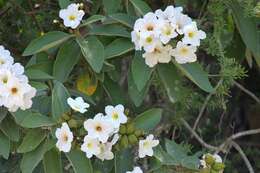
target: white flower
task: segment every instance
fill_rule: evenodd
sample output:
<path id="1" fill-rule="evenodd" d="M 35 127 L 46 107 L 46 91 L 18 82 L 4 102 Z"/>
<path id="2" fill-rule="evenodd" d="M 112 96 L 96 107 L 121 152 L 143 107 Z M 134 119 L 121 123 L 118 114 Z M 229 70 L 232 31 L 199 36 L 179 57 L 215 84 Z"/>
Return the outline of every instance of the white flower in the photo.
<path id="1" fill-rule="evenodd" d="M 140 167 L 134 167 L 133 171 L 128 171 L 125 173 L 143 173 L 143 172 Z"/>
<path id="2" fill-rule="evenodd" d="M 181 13 L 182 13 L 183 9 L 182 7 L 175 7 L 171 5 L 172 6 L 168 6 L 163 12 L 161 9 L 156 10 L 155 13 L 158 18 L 163 20 L 167 20 L 169 21 L 175 16 Z"/>
<path id="3" fill-rule="evenodd" d="M 207 164 L 206 164 L 205 160 L 200 160 L 199 168 L 207 168 Z"/>
<path id="4" fill-rule="evenodd" d="M 12 65 L 14 61 L 12 56 L 11 56 L 9 51 L 5 49 L 1 44 L 0 47 L 0 67 L 4 66 L 8 66 Z"/>
<path id="5" fill-rule="evenodd" d="M 140 43 L 143 47 L 146 52 L 152 52 L 157 44 L 161 43 L 160 42 L 159 38 L 157 37 L 156 36 L 153 32 L 141 32 L 140 35 Z"/>
<path id="6" fill-rule="evenodd" d="M 176 15 L 172 18 L 170 19 L 171 23 L 175 26 L 177 26 L 177 29 L 176 29 L 179 34 L 183 34 L 183 31 L 184 27 L 192 22 L 192 19 L 186 15 L 185 15 L 181 13 L 177 13 L 177 15 Z"/>
<path id="7" fill-rule="evenodd" d="M 139 143 L 139 156 L 140 158 L 144 158 L 146 155 L 149 156 L 153 156 L 153 147 L 157 146 L 159 144 L 159 140 L 154 140 L 154 136 L 152 135 L 148 135 L 150 136 L 147 136 L 145 140 L 140 140 Z"/>
<path id="8" fill-rule="evenodd" d="M 60 10 L 59 15 L 59 17 L 63 19 L 64 25 L 67 27 L 71 27 L 73 29 L 77 28 L 81 21 L 85 13 L 83 10 L 79 10 L 79 4 L 78 4 L 72 3 L 74 4 L 71 4 L 65 9 Z"/>
<path id="9" fill-rule="evenodd" d="M 84 127 L 87 132 L 88 132 L 88 136 L 94 138 L 99 138 L 97 139 L 103 143 L 106 143 L 111 134 L 113 134 L 114 130 L 113 124 L 111 124 L 111 123 L 107 118 L 102 115 L 104 114 L 99 113 L 93 118 L 95 119 L 89 119 L 84 122 Z"/>
<path id="10" fill-rule="evenodd" d="M 154 13 L 150 12 L 148 12 L 148 13 L 144 15 L 143 20 L 140 21 L 137 26 L 139 25 L 140 29 L 140 32 L 146 32 L 154 34 L 156 36 L 158 36 L 160 33 L 160 29 L 159 24 L 158 26 L 159 21 L 157 17 Z"/>
<path id="11" fill-rule="evenodd" d="M 213 157 L 215 160 L 215 162 L 220 163 L 222 163 L 223 162 L 221 157 L 217 154 L 214 154 Z"/>
<path id="12" fill-rule="evenodd" d="M 152 52 L 147 52 L 143 54 L 143 56 L 145 59 L 145 63 L 150 67 L 154 67 L 156 64 L 161 63 L 169 63 L 171 61 L 171 57 L 172 47 L 169 45 L 164 46 L 160 43 L 158 44 L 157 44 Z"/>
<path id="13" fill-rule="evenodd" d="M 112 150 L 112 146 L 114 146 L 109 142 L 105 143 L 101 143 L 100 146 L 101 151 L 100 154 L 96 155 L 96 157 L 103 161 L 106 160 L 112 160 L 114 157 L 114 155 L 112 151 L 110 150 Z"/>
<path id="14" fill-rule="evenodd" d="M 167 44 L 171 39 L 176 37 L 179 35 L 174 31 L 178 28 L 177 27 L 176 25 L 172 25 L 168 22 L 164 22 L 161 27 L 160 29 L 161 31 L 160 39 L 163 44 Z"/>
<path id="15" fill-rule="evenodd" d="M 56 137 L 58 140 L 56 144 L 56 147 L 61 151 L 65 152 L 69 152 L 71 148 L 71 144 L 73 140 L 73 134 L 70 129 L 67 123 L 62 123 L 62 124 L 61 128 L 57 128 L 55 133 Z"/>
<path id="16" fill-rule="evenodd" d="M 131 34 L 131 39 L 132 41 L 135 45 L 135 50 L 141 50 L 142 49 L 142 45 L 140 43 L 140 32 L 134 31 L 132 31 Z"/>
<path id="17" fill-rule="evenodd" d="M 76 99 L 72 99 L 71 97 L 67 99 L 67 102 L 72 109 L 81 113 L 84 113 L 88 110 L 85 108 L 89 108 L 90 105 L 87 103 L 85 103 L 82 97 L 77 97 Z"/>
<path id="18" fill-rule="evenodd" d="M 191 62 L 195 62 L 197 59 L 197 57 L 195 53 L 197 48 L 195 46 L 184 44 L 183 42 L 179 41 L 177 44 L 176 48 L 172 51 L 172 55 L 174 56 L 176 61 L 180 64 L 188 63 Z"/>
<path id="19" fill-rule="evenodd" d="M 120 124 L 125 124 L 127 122 L 127 118 L 124 112 L 124 106 L 120 104 L 114 107 L 110 105 L 106 106 L 105 108 L 105 112 L 107 116 L 107 118 L 111 121 L 115 128 L 119 128 Z"/>
<path id="20" fill-rule="evenodd" d="M 201 39 L 205 39 L 206 38 L 206 34 L 202 30 L 198 30 L 196 23 L 197 22 L 193 22 L 190 24 L 185 26 L 183 30 L 184 34 L 183 42 L 186 44 L 190 44 L 194 46 L 198 46 L 200 45 L 200 41 Z"/>
<path id="21" fill-rule="evenodd" d="M 81 146 L 81 150 L 87 154 L 85 155 L 89 158 L 90 158 L 94 155 L 96 155 L 100 154 L 101 150 L 100 147 L 100 143 L 98 139 L 96 138 L 92 138 L 88 136 L 85 136 L 84 138 L 84 142 Z"/>

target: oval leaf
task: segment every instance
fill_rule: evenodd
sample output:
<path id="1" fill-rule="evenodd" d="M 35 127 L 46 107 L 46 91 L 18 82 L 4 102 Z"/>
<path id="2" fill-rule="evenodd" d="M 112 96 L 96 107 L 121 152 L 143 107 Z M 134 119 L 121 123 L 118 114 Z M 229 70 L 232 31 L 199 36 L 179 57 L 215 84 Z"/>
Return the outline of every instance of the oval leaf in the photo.
<path id="1" fill-rule="evenodd" d="M 98 73 L 100 72 L 103 66 L 105 54 L 104 51 L 104 47 L 102 43 L 94 36 L 90 36 L 86 38 L 86 40 L 81 39 L 77 39 L 77 41 L 81 48 L 81 51 L 83 55 L 94 71 Z"/>
<path id="2" fill-rule="evenodd" d="M 27 56 L 35 54 L 39 52 L 47 50 L 60 44 L 65 41 L 71 37 L 73 36 L 66 33 L 58 31 L 51 31 L 53 32 L 49 32 L 42 36 L 32 41 L 31 42 L 24 51 L 23 54 L 23 56 Z"/>
<path id="3" fill-rule="evenodd" d="M 126 30 L 127 29 L 123 27 L 118 25 L 107 25 L 103 26 L 97 26 L 92 28 L 89 33 L 91 35 L 95 35 L 112 36 L 117 36 L 122 37 L 131 38 L 131 37 L 130 33 Z"/>
<path id="4" fill-rule="evenodd" d="M 157 108 L 153 108 L 153 109 L 148 110 L 137 116 L 134 121 L 136 127 L 146 131 L 147 132 L 153 129 L 157 126 L 161 119 L 162 115 L 162 109 Z"/>
<path id="5" fill-rule="evenodd" d="M 64 172 L 62 170 L 61 155 L 60 152 L 58 152 L 56 148 L 51 149 L 50 151 L 46 152 L 46 155 L 45 153 L 43 161 L 44 169 L 45 173 L 60 173 Z"/>
<path id="6" fill-rule="evenodd" d="M 6 159 L 8 159 L 10 151 L 10 141 L 0 130 L 0 155 L 4 157 Z"/>
<path id="7" fill-rule="evenodd" d="M 81 26 L 80 24 L 80 27 L 84 26 L 89 25 L 98 21 L 101 21 L 105 19 L 105 16 L 101 15 L 92 15 L 94 16 L 90 16 L 85 22 L 84 20 Z"/>
<path id="8" fill-rule="evenodd" d="M 68 42 L 61 47 L 59 51 L 56 59 L 54 64 L 53 71 L 53 76 L 58 80 L 61 82 L 65 82 L 67 79 L 74 66 L 75 66 L 78 61 L 80 57 L 80 48 L 76 42 L 74 41 L 70 41 L 72 42 Z"/>
<path id="9" fill-rule="evenodd" d="M 26 134 L 21 144 L 18 148 L 18 150 L 17 148 L 18 153 L 24 153 L 29 152 L 33 150 L 45 139 L 46 135 L 45 131 L 44 131 L 41 129 L 31 129 L 33 130 L 29 130 Z"/>
<path id="10" fill-rule="evenodd" d="M 115 156 L 114 162 L 115 164 L 115 173 L 126 173 L 126 172 L 131 170 L 133 169 L 134 155 L 131 151 L 133 151 L 130 148 L 129 149 L 125 149 L 121 151 L 116 153 Z"/>
<path id="11" fill-rule="evenodd" d="M 47 73 L 43 71 L 36 69 L 28 68 L 27 70 L 26 68 L 25 74 L 29 79 L 36 80 L 49 80 L 54 78 Z"/>
<path id="12" fill-rule="evenodd" d="M 135 55 L 134 59 L 133 59 L 131 67 L 133 79 L 135 83 L 138 90 L 141 91 L 146 85 L 149 80 L 152 73 L 152 69 L 148 67 L 145 63 L 144 59 L 141 52 L 136 52 Z"/>
<path id="13" fill-rule="evenodd" d="M 93 173 L 93 170 L 91 162 L 82 151 L 76 150 L 75 149 L 71 150 L 68 154 L 67 152 L 66 156 L 70 162 L 72 166 L 75 173 Z"/>
<path id="14" fill-rule="evenodd" d="M 145 15 L 147 13 L 152 11 L 152 9 L 148 6 L 146 2 L 142 0 L 130 0 L 130 1 L 134 7 L 136 11 L 137 14 L 140 15 Z"/>
<path id="15" fill-rule="evenodd" d="M 115 13 L 117 14 L 112 14 L 108 16 L 110 17 L 116 21 L 130 28 L 133 28 L 136 18 L 127 14 L 123 13 Z"/>
<path id="16" fill-rule="evenodd" d="M 105 49 L 105 55 L 106 59 L 108 59 L 122 55 L 131 51 L 134 50 L 134 46 L 132 42 L 128 39 L 122 38 L 120 38 L 113 41 L 113 42 L 108 45 Z"/>
<path id="17" fill-rule="evenodd" d="M 208 74 L 204 71 L 199 63 L 193 63 L 181 64 L 175 63 L 175 64 L 184 74 L 187 77 L 199 87 L 203 90 L 210 93 L 214 91 L 214 89 L 209 81 L 208 76 Z"/>
<path id="18" fill-rule="evenodd" d="M 0 128 L 3 133 L 12 141 L 18 142 L 20 137 L 19 128 L 12 118 L 9 116 L 7 116 L 2 122 L 0 125 Z"/>

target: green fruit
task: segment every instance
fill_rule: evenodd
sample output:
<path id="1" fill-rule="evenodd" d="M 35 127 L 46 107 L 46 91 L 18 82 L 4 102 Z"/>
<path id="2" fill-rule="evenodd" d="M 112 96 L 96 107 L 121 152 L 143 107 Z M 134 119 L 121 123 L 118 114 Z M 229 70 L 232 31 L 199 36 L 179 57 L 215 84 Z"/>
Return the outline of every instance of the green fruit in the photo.
<path id="1" fill-rule="evenodd" d="M 125 135 L 123 135 L 120 141 L 120 146 L 123 148 L 127 148 L 129 144 L 128 137 Z"/>
<path id="2" fill-rule="evenodd" d="M 72 119 L 68 121 L 68 124 L 70 128 L 77 128 L 78 123 L 77 122 L 76 120 Z"/>
<path id="3" fill-rule="evenodd" d="M 212 167 L 212 169 L 216 171 L 220 171 L 224 169 L 225 167 L 226 166 L 222 163 L 215 162 Z"/>
<path id="4" fill-rule="evenodd" d="M 63 119 L 67 121 L 71 119 L 70 115 L 66 113 L 65 112 L 62 116 Z"/>
<path id="5" fill-rule="evenodd" d="M 126 134 L 126 130 L 127 132 L 126 127 L 125 125 L 121 125 L 119 132 L 121 134 Z"/>
<path id="6" fill-rule="evenodd" d="M 133 135 L 128 136 L 129 143 L 132 144 L 132 145 L 137 143 L 138 141 L 137 137 L 136 136 L 132 134 Z"/>
<path id="7" fill-rule="evenodd" d="M 143 131 L 141 130 L 135 130 L 135 132 L 134 133 L 137 138 L 143 135 Z"/>
<path id="8" fill-rule="evenodd" d="M 135 132 L 135 128 L 133 124 L 131 123 L 129 124 L 127 124 L 126 127 L 126 133 L 129 134 L 133 134 Z"/>

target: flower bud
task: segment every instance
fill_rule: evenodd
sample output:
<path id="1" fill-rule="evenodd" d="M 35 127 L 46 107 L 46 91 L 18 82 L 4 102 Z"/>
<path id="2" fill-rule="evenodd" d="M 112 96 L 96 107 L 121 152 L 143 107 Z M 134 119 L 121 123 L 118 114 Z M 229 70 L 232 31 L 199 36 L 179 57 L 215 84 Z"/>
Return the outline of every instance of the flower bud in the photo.
<path id="1" fill-rule="evenodd" d="M 120 141 L 120 146 L 123 148 L 127 148 L 129 143 L 128 138 L 126 135 L 123 135 Z"/>
<path id="2" fill-rule="evenodd" d="M 133 135 L 128 136 L 129 143 L 132 144 L 132 145 L 137 143 L 138 141 L 137 137 L 136 136 L 132 134 Z"/>
<path id="3" fill-rule="evenodd" d="M 78 125 L 76 120 L 72 119 L 68 121 L 68 124 L 70 128 L 77 128 L 77 124 Z"/>
<path id="4" fill-rule="evenodd" d="M 133 124 L 134 123 L 131 123 L 126 125 L 126 131 L 127 129 L 126 133 L 129 134 L 133 134 L 135 130 L 135 128 Z"/>
<path id="5" fill-rule="evenodd" d="M 215 162 L 212 167 L 212 169 L 216 171 L 220 171 L 224 169 L 225 167 L 226 166 L 222 163 Z"/>
<path id="6" fill-rule="evenodd" d="M 143 135 L 143 131 L 141 130 L 135 130 L 135 132 L 134 133 L 137 138 Z"/>
<path id="7" fill-rule="evenodd" d="M 215 160 L 213 156 L 209 154 L 208 154 L 206 155 L 205 156 L 205 160 L 207 165 L 210 165 L 214 164 Z"/>
<path id="8" fill-rule="evenodd" d="M 122 134 L 126 134 L 126 126 L 125 125 L 121 125 L 120 128 L 119 133 Z"/>

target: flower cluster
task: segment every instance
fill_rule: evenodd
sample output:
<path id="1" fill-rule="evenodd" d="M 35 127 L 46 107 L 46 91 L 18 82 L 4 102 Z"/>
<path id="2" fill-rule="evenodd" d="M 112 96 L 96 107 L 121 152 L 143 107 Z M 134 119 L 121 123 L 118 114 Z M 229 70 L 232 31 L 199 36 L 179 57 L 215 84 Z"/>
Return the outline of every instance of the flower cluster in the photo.
<path id="1" fill-rule="evenodd" d="M 125 144 L 124 140 L 128 140 L 127 134 L 130 135 L 129 138 L 130 143 L 137 143 L 138 141 L 137 137 L 141 135 L 140 130 L 135 130 L 132 124 L 127 122 L 128 119 L 125 113 L 125 109 L 123 105 L 119 104 L 120 105 L 113 106 L 109 105 L 105 107 L 105 115 L 101 113 L 96 114 L 93 118 L 87 119 L 83 124 L 84 128 L 87 132 L 87 135 L 85 136 L 81 145 L 81 151 L 86 152 L 86 157 L 91 158 L 95 156 L 101 160 L 110 160 L 114 158 L 114 154 L 112 151 L 113 146 L 117 144 L 120 138 L 120 144 Z M 56 146 L 59 150 L 65 152 L 69 152 L 71 149 L 74 136 L 67 123 L 63 122 L 61 128 L 56 128 L 56 132 L 55 134 L 58 140 Z M 154 136 L 150 134 L 144 139 L 139 141 L 139 148 L 138 152 L 139 158 L 143 158 L 146 156 L 153 156 L 153 148 L 159 144 L 159 141 L 154 139 Z M 89 107 L 89 104 L 85 103 L 82 97 L 77 97 L 76 99 L 68 98 L 67 102 L 73 110 L 78 112 L 85 113 Z M 135 167 L 132 173 L 142 173 L 142 171 L 139 167 Z M 132 133 L 136 133 L 136 136 L 132 134 Z"/>
<path id="2" fill-rule="evenodd" d="M 86 13 L 82 10 L 79 10 L 80 4 L 77 4 L 73 3 L 71 4 L 65 9 L 61 9 L 59 13 L 59 17 L 63 19 L 63 22 L 66 27 L 70 27 L 70 28 L 74 29 L 78 27 L 85 14 Z"/>
<path id="3" fill-rule="evenodd" d="M 174 56 L 176 61 L 181 64 L 197 61 L 197 57 L 195 53 L 197 48 L 200 44 L 200 40 L 206 38 L 205 32 L 198 30 L 197 25 L 188 15 L 183 14 L 183 9 L 180 7 L 168 6 L 164 11 L 160 10 L 156 10 L 155 13 L 150 12 L 143 16 L 143 18 L 140 18 L 135 22 L 134 29 L 131 33 L 132 41 L 135 45 L 136 50 L 143 50 L 146 52 L 142 55 L 145 59 L 146 64 L 150 67 L 154 67 L 157 63 L 168 63 L 171 61 L 171 57 Z M 173 49 L 172 45 L 176 45 L 176 48 Z M 181 35 L 182 39 L 179 39 Z M 176 41 L 172 40 L 175 39 Z"/>
<path id="4" fill-rule="evenodd" d="M 206 169 L 211 170 L 217 173 L 223 173 L 225 165 L 223 164 L 222 159 L 218 154 L 214 154 L 214 155 L 208 153 L 204 155 L 203 156 L 201 161 L 200 159 L 200 166 L 202 169 Z"/>
<path id="5" fill-rule="evenodd" d="M 14 112 L 18 110 L 18 108 L 22 109 L 23 110 L 30 108 L 32 105 L 32 100 L 31 100 L 36 94 L 36 89 L 32 87 L 29 85 L 27 76 L 24 75 L 24 67 L 19 63 L 14 63 L 14 59 L 11 55 L 10 52 L 0 45 L 0 106 L 3 106 L 7 108 L 10 112 Z"/>

